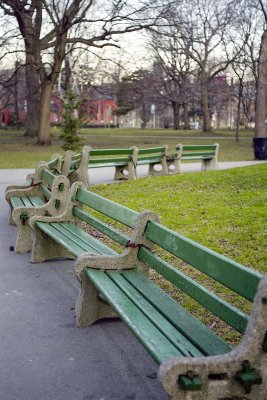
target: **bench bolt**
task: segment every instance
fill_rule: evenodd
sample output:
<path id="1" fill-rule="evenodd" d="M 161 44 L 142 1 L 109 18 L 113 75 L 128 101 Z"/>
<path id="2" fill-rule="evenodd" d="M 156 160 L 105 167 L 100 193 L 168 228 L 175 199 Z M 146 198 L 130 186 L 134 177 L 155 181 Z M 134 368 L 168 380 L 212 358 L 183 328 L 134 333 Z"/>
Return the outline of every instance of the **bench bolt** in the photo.
<path id="1" fill-rule="evenodd" d="M 196 375 L 192 375 L 194 374 L 190 371 L 185 375 L 180 375 L 178 381 L 180 388 L 186 391 L 200 391 L 202 388 L 202 384 L 200 378 Z"/>

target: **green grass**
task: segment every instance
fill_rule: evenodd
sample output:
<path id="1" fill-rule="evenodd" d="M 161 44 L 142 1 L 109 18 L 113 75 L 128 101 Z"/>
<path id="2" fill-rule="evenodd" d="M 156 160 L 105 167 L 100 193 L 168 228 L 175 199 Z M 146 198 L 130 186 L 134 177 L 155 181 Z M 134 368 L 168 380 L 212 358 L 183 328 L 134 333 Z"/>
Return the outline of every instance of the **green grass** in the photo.
<path id="1" fill-rule="evenodd" d="M 252 131 L 242 131 L 240 135 L 242 139 L 236 144 L 235 139 L 234 132 L 227 130 L 219 130 L 210 134 L 204 134 L 200 131 L 151 130 L 119 129 L 81 129 L 81 141 L 95 148 L 118 148 L 136 146 L 141 148 L 146 147 L 152 147 L 165 144 L 169 145 L 169 152 L 173 153 L 175 149 L 175 145 L 179 143 L 188 144 L 208 144 L 216 142 L 220 143 L 219 161 L 232 161 L 253 160 L 252 138 L 253 134 Z M 59 152 L 63 154 L 61 147 L 61 143 L 58 137 L 59 129 L 53 129 L 52 145 L 47 147 L 37 146 L 34 139 L 24 137 L 22 131 L 13 132 L 11 131 L 0 131 L 0 168 L 33 168 L 39 160 L 46 161 L 50 159 L 52 153 Z"/>

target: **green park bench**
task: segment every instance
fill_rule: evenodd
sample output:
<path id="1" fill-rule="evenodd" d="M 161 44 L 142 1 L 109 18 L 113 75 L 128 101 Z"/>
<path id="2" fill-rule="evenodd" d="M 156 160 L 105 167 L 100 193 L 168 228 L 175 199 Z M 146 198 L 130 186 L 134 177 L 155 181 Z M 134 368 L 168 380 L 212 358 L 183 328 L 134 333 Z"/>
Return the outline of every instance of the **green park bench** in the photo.
<path id="1" fill-rule="evenodd" d="M 139 213 L 84 189 L 79 183 L 75 183 L 70 190 L 69 200 L 62 215 L 53 217 L 31 217 L 30 224 L 34 233 L 34 243 L 32 253 L 32 263 L 60 257 L 69 257 L 75 260 L 75 273 L 82 286 L 75 312 L 77 326 L 89 326 L 101 318 L 119 316 L 127 325 L 159 366 L 158 377 L 170 398 L 182 400 L 227 399 L 266 400 L 267 386 L 267 277 L 245 267 L 161 225 L 156 215 L 150 211 Z M 224 326 L 241 334 L 240 343 L 233 347 L 214 332 L 211 326 L 207 326 L 158 286 L 158 279 L 151 280 L 152 274 L 160 275 L 172 285 L 171 293 L 176 288 L 190 297 L 214 315 L 215 321 L 223 321 Z M 214 284 L 215 292 L 208 289 L 210 278 Z M 186 265 L 194 271 L 191 275 L 182 268 Z M 237 305 L 245 306 L 246 312 Z M 230 301 L 225 299 L 228 292 Z"/>
<path id="2" fill-rule="evenodd" d="M 136 179 L 136 159 L 137 147 L 113 149 L 93 149 L 89 146 L 84 146 L 82 153 L 74 156 L 70 165 L 70 169 L 69 178 L 71 183 L 78 181 L 83 182 L 88 188 L 90 184 L 90 169 L 99 168 L 114 167 L 115 169 L 114 180 L 123 180 Z"/>
<path id="3" fill-rule="evenodd" d="M 136 167 L 140 165 L 148 165 L 149 167 L 148 171 L 148 175 L 157 176 L 163 175 L 167 175 L 169 171 L 168 172 L 167 159 L 167 155 L 168 145 L 158 147 L 150 148 L 138 149 L 138 153 L 136 163 Z"/>
<path id="4" fill-rule="evenodd" d="M 181 161 L 195 161 L 202 160 L 201 170 L 203 171 L 210 170 L 214 170 L 218 169 L 218 158 L 219 144 L 205 145 L 186 145 L 178 144 L 176 147 L 176 151 L 174 155 L 167 158 L 167 162 L 168 168 L 170 173 L 181 173 Z"/>
<path id="5" fill-rule="evenodd" d="M 37 167 L 32 181 L 30 185 L 10 189 L 6 191 L 5 196 L 10 206 L 9 217 L 9 222 L 12 224 L 16 224 L 18 228 L 15 250 L 17 252 L 26 252 L 31 250 L 32 239 L 31 238 L 31 230 L 28 224 L 29 218 L 34 215 L 54 215 L 62 212 L 62 206 L 66 203 L 68 192 L 70 185 L 68 178 L 63 175 L 55 175 L 47 163 L 40 163 Z"/>
<path id="6" fill-rule="evenodd" d="M 135 146 L 130 148 L 106 149 L 90 149 L 89 154 L 88 165 L 89 169 L 96 168 L 115 167 L 115 171 L 114 180 L 123 180 L 136 179 L 136 170 L 135 166 L 136 162 L 137 149 Z"/>

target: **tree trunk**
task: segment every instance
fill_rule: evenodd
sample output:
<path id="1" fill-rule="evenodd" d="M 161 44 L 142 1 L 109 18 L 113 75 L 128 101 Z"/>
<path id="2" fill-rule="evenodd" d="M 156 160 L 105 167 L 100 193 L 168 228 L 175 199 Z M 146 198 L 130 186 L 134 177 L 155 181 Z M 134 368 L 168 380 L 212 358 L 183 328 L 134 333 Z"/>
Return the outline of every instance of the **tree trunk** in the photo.
<path id="1" fill-rule="evenodd" d="M 209 96 L 208 84 L 208 80 L 206 76 L 202 76 L 201 81 L 201 85 L 202 89 L 201 94 L 201 101 L 203 116 L 203 131 L 211 131 L 211 119 L 210 112 L 208 94 Z"/>
<path id="2" fill-rule="evenodd" d="M 25 51 L 26 61 L 25 70 L 27 91 L 26 96 L 26 131 L 24 135 L 27 136 L 34 137 L 38 136 L 39 129 L 40 105 L 40 86 L 38 72 L 36 67 L 33 53 L 34 41 L 31 35 L 27 35 L 24 40 L 25 44 Z"/>
<path id="3" fill-rule="evenodd" d="M 241 108 L 241 103 L 243 95 L 243 83 L 240 79 L 239 84 L 238 100 L 237 113 L 236 131 L 236 142 L 239 142 L 239 134 L 240 126 Z"/>
<path id="4" fill-rule="evenodd" d="M 263 34 L 261 40 L 261 44 L 259 60 L 258 71 L 257 87 L 256 94 L 256 104 L 255 125 L 255 137 L 266 137 L 266 132 L 265 123 L 267 103 L 266 101 L 267 91 L 267 29 Z"/>
<path id="5" fill-rule="evenodd" d="M 37 144 L 42 145 L 50 145 L 51 143 L 50 124 L 50 106 L 53 87 L 54 82 L 52 84 L 51 80 L 47 80 L 42 86 L 41 106 L 40 111 L 40 123 Z"/>
<path id="6" fill-rule="evenodd" d="M 180 106 L 176 101 L 172 101 L 173 115 L 173 120 L 174 128 L 175 130 L 179 130 L 180 126 L 180 122 L 179 113 Z"/>
<path id="7" fill-rule="evenodd" d="M 189 130 L 190 129 L 189 122 L 188 106 L 188 103 L 184 103 L 183 107 L 184 109 L 184 128 L 185 130 Z"/>

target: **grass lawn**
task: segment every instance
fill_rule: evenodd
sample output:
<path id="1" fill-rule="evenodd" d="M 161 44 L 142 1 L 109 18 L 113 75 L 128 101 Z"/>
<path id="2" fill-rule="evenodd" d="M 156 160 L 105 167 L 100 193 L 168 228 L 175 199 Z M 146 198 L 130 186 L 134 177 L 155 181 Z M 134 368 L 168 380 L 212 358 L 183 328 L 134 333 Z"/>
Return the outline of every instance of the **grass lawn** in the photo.
<path id="1" fill-rule="evenodd" d="M 185 144 L 208 144 L 217 142 L 220 144 L 219 161 L 228 161 L 253 160 L 252 137 L 254 132 L 250 131 L 242 131 L 240 134 L 241 139 L 239 143 L 235 143 L 235 135 L 234 131 L 224 130 L 218 130 L 209 134 L 194 130 L 188 131 L 160 130 L 110 129 L 81 129 L 81 142 L 96 148 L 118 148 L 135 146 L 140 147 L 152 147 L 165 144 L 169 145 L 169 152 L 173 154 L 176 144 L 180 143 Z M 64 154 L 60 142 L 58 138 L 59 130 L 53 129 L 52 145 L 47 147 L 39 146 L 35 144 L 36 139 L 26 138 L 23 135 L 23 131 L 18 132 L 6 131 L 0 131 L 0 168 L 33 168 L 39 160 L 48 161 L 53 153 L 58 152 Z"/>

